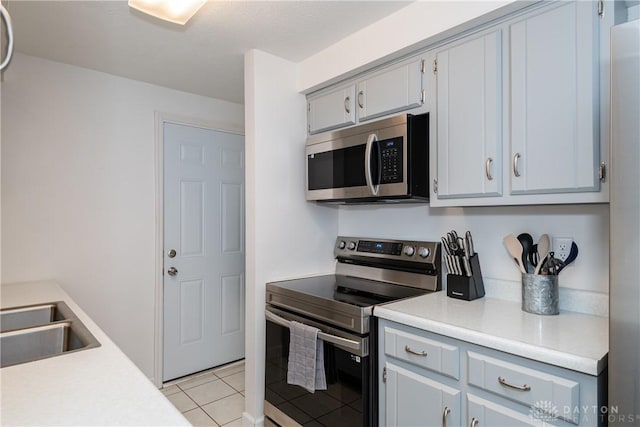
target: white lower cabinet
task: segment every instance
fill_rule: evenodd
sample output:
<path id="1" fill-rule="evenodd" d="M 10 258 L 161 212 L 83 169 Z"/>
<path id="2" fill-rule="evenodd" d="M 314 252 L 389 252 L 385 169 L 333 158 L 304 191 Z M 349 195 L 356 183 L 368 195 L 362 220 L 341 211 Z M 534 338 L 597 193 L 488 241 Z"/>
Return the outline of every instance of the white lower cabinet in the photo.
<path id="1" fill-rule="evenodd" d="M 501 426 L 509 427 L 530 426 L 539 426 L 544 424 L 543 421 L 535 419 L 532 417 L 510 409 L 495 403 L 477 397 L 470 394 L 467 397 L 468 406 L 467 414 L 468 424 L 470 427 Z"/>
<path id="2" fill-rule="evenodd" d="M 386 410 L 385 426 L 427 426 L 431 425 L 454 426 L 460 425 L 461 392 L 457 390 L 430 379 L 421 374 L 398 366 L 389 362 L 385 366 L 387 391 L 385 404 Z"/>
<path id="3" fill-rule="evenodd" d="M 389 321 L 380 319 L 378 335 L 379 403 L 379 426 L 417 427 L 446 426 L 492 427 L 539 426 L 603 426 L 607 422 L 599 416 L 601 408 L 605 407 L 606 374 L 594 376 L 528 359 Z"/>

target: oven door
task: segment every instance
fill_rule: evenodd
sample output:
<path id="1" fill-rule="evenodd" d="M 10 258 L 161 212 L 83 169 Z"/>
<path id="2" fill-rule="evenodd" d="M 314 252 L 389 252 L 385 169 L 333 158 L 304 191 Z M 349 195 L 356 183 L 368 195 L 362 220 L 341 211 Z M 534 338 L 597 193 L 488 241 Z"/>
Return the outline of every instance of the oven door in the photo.
<path id="1" fill-rule="evenodd" d="M 368 337 L 353 335 L 271 306 L 266 307 L 265 406 L 265 415 L 276 423 L 283 426 L 298 425 L 314 425 L 354 427 L 372 425 L 372 399 L 374 395 L 371 389 L 372 366 L 368 352 Z M 327 390 L 317 391 L 310 393 L 302 387 L 287 384 L 287 370 L 290 335 L 288 324 L 293 320 L 321 329 L 319 336 L 324 342 L 324 366 L 327 382 Z"/>

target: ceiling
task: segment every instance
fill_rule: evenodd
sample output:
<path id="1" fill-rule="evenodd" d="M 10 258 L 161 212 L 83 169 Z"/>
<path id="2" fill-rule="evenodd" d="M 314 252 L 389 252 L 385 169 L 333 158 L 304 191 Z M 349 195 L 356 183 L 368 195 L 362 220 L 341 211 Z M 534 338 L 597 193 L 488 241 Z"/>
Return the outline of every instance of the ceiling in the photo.
<path id="1" fill-rule="evenodd" d="M 244 99 L 243 78 L 244 52 L 253 48 L 265 51 L 294 62 L 298 62 L 326 48 L 350 34 L 408 5 L 411 1 L 249 1 L 209 0 L 185 27 L 160 21 L 129 8 L 126 1 L 118 0 L 51 1 L 5 0 L 4 3 L 13 18 L 16 51 L 31 55 L 210 97 L 241 103 Z"/>

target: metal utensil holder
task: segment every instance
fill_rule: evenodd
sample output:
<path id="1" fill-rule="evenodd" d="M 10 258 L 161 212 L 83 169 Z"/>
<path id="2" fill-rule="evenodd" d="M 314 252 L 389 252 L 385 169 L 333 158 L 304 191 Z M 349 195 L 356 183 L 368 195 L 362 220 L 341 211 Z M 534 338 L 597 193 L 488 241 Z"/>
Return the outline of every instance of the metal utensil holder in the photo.
<path id="1" fill-rule="evenodd" d="M 522 310 L 530 313 L 542 315 L 555 315 L 559 314 L 559 304 L 558 275 L 539 275 L 522 273 Z"/>
<path id="2" fill-rule="evenodd" d="M 447 296 L 453 298 L 465 300 L 469 301 L 484 297 L 485 292 L 479 260 L 479 256 L 476 252 L 469 260 L 471 267 L 472 275 L 470 276 L 451 274 L 447 274 Z"/>

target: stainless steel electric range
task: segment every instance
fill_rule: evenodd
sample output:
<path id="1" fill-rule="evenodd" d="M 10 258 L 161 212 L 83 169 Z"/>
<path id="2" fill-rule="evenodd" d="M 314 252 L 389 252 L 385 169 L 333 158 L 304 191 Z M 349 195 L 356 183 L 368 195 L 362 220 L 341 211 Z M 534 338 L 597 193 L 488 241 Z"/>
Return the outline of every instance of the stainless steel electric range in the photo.
<path id="1" fill-rule="evenodd" d="M 335 274 L 270 283 L 266 284 L 266 339 L 265 412 L 267 423 L 284 426 L 376 426 L 377 373 L 376 336 L 377 323 L 373 314 L 374 306 L 441 290 L 440 243 L 434 242 L 338 237 L 333 251 L 337 261 Z M 300 387 L 287 384 L 286 378 L 289 347 L 289 321 L 297 321 L 320 329 L 318 337 L 324 341 L 324 365 L 328 389 L 311 393 Z"/>

